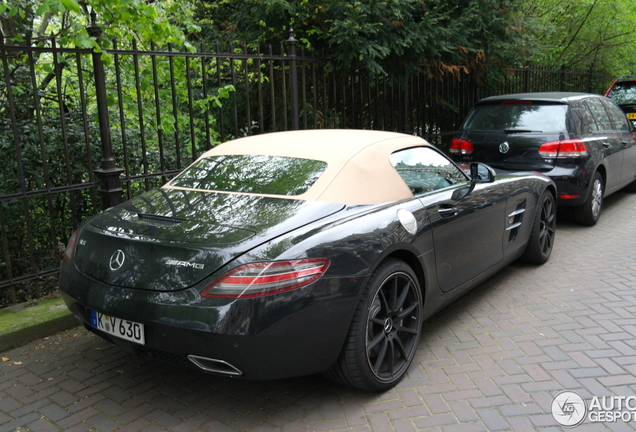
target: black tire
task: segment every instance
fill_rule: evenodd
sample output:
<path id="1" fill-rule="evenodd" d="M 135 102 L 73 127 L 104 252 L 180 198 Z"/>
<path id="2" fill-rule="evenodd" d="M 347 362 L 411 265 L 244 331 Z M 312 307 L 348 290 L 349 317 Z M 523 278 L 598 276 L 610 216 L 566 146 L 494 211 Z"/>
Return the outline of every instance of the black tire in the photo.
<path id="1" fill-rule="evenodd" d="M 388 259 L 379 266 L 373 274 L 361 297 L 355 313 L 342 351 L 337 362 L 330 371 L 325 374 L 329 378 L 343 384 L 368 391 L 383 391 L 391 388 L 399 382 L 407 371 L 415 355 L 422 325 L 422 293 L 416 276 L 412 269 L 403 261 L 395 259 Z"/>
<path id="2" fill-rule="evenodd" d="M 537 204 L 531 233 L 524 253 L 522 259 L 526 262 L 534 264 L 544 264 L 549 258 L 553 249 L 556 230 L 556 204 L 554 196 L 548 191 L 544 191 Z"/>
<path id="3" fill-rule="evenodd" d="M 600 173 L 596 172 L 593 177 L 589 189 L 588 196 L 584 204 L 573 208 L 574 220 L 579 224 L 587 226 L 592 226 L 596 224 L 600 217 L 603 205 L 604 185 L 603 179 Z"/>

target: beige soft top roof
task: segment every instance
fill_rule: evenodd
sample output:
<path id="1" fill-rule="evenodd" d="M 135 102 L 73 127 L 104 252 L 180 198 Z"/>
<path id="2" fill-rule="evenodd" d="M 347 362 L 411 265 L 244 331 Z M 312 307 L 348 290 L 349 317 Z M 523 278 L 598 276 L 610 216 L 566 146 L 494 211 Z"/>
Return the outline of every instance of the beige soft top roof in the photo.
<path id="1" fill-rule="evenodd" d="M 411 191 L 391 164 L 389 158 L 390 154 L 398 150 L 410 147 L 429 145 L 426 141 L 419 137 L 399 133 L 364 130 L 328 130 L 322 129 L 271 133 L 241 138 L 218 145 L 202 155 L 199 159 L 219 155 L 251 155 L 284 156 L 325 161 L 328 167 L 310 189 L 301 195 L 293 196 L 271 195 L 280 198 L 284 198 L 321 201 L 348 204 L 374 204 L 412 198 Z M 168 184 L 164 188 L 186 189 Z M 229 193 L 222 191 L 214 191 L 221 193 Z"/>

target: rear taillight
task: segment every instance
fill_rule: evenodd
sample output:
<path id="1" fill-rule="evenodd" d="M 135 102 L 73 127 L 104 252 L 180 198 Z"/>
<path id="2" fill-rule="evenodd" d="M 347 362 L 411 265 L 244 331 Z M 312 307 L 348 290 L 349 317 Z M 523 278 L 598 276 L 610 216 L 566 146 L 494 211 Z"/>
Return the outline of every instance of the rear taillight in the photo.
<path id="1" fill-rule="evenodd" d="M 205 297 L 234 298 L 251 298 L 274 294 L 302 287 L 315 281 L 322 276 L 329 266 L 329 259 L 303 259 L 299 260 L 251 263 L 239 266 L 229 271 L 203 289 L 200 294 Z"/>
<path id="2" fill-rule="evenodd" d="M 79 233 L 79 229 L 76 229 L 70 238 L 68 242 L 67 246 L 63 255 L 63 259 L 68 262 L 70 263 L 72 260 L 75 252 L 76 244 Z"/>
<path id="3" fill-rule="evenodd" d="M 451 142 L 450 149 L 450 153 L 453 154 L 469 155 L 473 153 L 474 148 L 473 147 L 473 143 L 469 141 L 457 138 L 453 138 Z"/>
<path id="4" fill-rule="evenodd" d="M 586 157 L 588 153 L 587 147 L 583 141 L 578 139 L 573 139 L 569 140 L 565 140 L 546 143 L 541 145 L 538 151 L 541 156 L 548 159 L 557 158 L 569 158 Z"/>

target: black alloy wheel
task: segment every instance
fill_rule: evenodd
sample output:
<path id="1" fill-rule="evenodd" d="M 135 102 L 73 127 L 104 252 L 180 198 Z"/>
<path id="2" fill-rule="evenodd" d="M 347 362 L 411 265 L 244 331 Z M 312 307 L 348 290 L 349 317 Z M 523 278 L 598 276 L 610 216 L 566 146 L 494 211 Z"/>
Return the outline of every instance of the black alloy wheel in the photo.
<path id="1" fill-rule="evenodd" d="M 523 256 L 524 261 L 534 264 L 543 264 L 549 259 L 554 245 L 556 230 L 556 204 L 555 199 L 550 191 L 544 191 L 538 202 L 531 232 L 526 249 Z"/>
<path id="2" fill-rule="evenodd" d="M 422 294 L 417 278 L 411 268 L 405 262 L 395 259 L 389 259 L 379 266 L 371 278 L 360 301 L 352 322 L 343 350 L 337 363 L 327 376 L 342 383 L 358 388 L 370 391 L 382 391 L 390 388 L 399 382 L 407 371 L 414 357 L 420 336 L 422 323 Z"/>

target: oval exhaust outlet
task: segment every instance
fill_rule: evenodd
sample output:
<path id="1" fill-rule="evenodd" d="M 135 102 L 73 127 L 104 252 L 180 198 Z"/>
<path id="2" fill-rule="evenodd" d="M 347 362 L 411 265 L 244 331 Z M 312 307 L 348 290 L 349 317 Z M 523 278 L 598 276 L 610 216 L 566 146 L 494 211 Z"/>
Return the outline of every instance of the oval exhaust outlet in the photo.
<path id="1" fill-rule="evenodd" d="M 195 355 L 188 355 L 187 358 L 198 367 L 203 370 L 207 372 L 215 373 L 234 376 L 239 376 L 243 373 L 237 368 L 227 362 L 223 361 L 224 360 L 213 359 Z"/>

